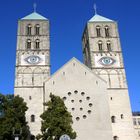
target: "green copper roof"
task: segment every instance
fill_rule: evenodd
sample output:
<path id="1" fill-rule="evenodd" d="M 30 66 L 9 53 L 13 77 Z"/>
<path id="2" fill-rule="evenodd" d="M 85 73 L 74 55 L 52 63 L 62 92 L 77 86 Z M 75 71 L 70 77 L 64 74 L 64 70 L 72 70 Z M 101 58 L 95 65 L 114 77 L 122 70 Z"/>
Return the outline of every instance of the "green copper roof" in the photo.
<path id="1" fill-rule="evenodd" d="M 101 16 L 97 14 L 96 14 L 88 21 L 91 22 L 114 22 L 114 21 L 105 17 Z"/>
<path id="2" fill-rule="evenodd" d="M 35 12 L 34 12 L 29 15 L 21 19 L 22 20 L 46 20 L 48 19 L 39 14 Z"/>

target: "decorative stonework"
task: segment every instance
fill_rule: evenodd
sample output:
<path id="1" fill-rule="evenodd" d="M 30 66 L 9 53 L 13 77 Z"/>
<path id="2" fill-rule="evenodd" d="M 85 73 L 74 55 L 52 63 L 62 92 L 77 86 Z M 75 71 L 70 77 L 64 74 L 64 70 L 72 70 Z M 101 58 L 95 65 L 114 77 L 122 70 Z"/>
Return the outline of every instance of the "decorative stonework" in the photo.
<path id="1" fill-rule="evenodd" d="M 75 91 L 72 92 L 72 91 L 67 92 L 67 96 L 63 97 L 64 102 L 68 102 L 67 103 L 69 102 L 71 104 L 71 108 L 68 109 L 72 111 L 73 118 L 74 116 L 77 121 L 81 120 L 82 122 L 82 119 L 87 119 L 85 118 L 90 117 L 89 115 L 91 114 L 94 107 L 93 108 L 93 103 L 92 103 L 93 101 L 91 97 L 86 93 L 82 91 L 75 90 Z M 75 116 L 75 111 L 76 111 L 79 110 L 81 111 L 79 115 L 80 116 Z M 86 105 L 86 110 L 85 108 Z"/>

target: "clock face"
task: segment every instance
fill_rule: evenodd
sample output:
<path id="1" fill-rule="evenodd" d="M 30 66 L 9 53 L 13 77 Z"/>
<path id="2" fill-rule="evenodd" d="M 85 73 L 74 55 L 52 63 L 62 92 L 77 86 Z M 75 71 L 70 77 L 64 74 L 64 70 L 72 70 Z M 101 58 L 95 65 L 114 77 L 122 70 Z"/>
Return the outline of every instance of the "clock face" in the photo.
<path id="1" fill-rule="evenodd" d="M 106 66 L 110 66 L 114 64 L 116 62 L 113 58 L 109 57 L 102 57 L 99 61 L 100 64 Z"/>
<path id="2" fill-rule="evenodd" d="M 59 140 L 70 140 L 70 137 L 69 136 L 65 134 L 66 135 L 62 135 Z"/>
<path id="3" fill-rule="evenodd" d="M 31 55 L 33 56 L 30 56 L 24 59 L 27 63 L 35 65 L 35 64 L 39 64 L 42 60 L 39 56 Z"/>

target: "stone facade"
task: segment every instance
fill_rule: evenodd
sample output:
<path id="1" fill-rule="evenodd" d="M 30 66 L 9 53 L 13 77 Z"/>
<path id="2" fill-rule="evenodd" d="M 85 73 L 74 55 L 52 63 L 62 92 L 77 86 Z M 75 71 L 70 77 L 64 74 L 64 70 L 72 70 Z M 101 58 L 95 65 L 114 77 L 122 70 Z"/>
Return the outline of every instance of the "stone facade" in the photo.
<path id="1" fill-rule="evenodd" d="M 87 24 L 83 34 L 83 49 L 84 63 L 94 72 L 101 77 L 106 81 L 107 81 L 107 90 L 109 102 L 110 110 L 110 117 L 112 121 L 112 125 L 113 135 L 114 140 L 135 140 L 133 125 L 132 120 L 132 116 L 131 109 L 128 92 L 127 83 L 124 66 L 123 61 L 122 52 L 121 48 L 120 41 L 117 24 L 116 22 L 103 17 L 98 15 L 95 15 Z"/>
<path id="2" fill-rule="evenodd" d="M 32 13 L 32 14 L 20 20 L 18 24 L 17 44 L 16 59 L 15 86 L 15 95 L 19 95 L 24 98 L 25 102 L 27 102 L 28 109 L 26 116 L 30 129 L 32 135 L 36 135 L 40 132 L 41 124 L 40 114 L 42 114 L 45 109 L 43 103 L 49 100 L 50 92 L 61 97 L 62 97 L 68 109 L 71 113 L 73 117 L 73 127 L 77 134 L 76 140 L 127 140 L 135 140 L 130 103 L 129 98 L 126 78 L 118 30 L 117 23 L 113 21 L 98 15 L 95 15 L 87 24 L 84 31 L 82 40 L 83 46 L 84 64 L 73 58 L 59 70 L 50 77 L 50 44 L 49 21 L 37 13 Z"/>
<path id="3" fill-rule="evenodd" d="M 140 140 L 140 112 L 133 112 L 133 120 L 134 128 L 136 139 L 136 140 Z"/>
<path id="4" fill-rule="evenodd" d="M 76 140 L 92 140 L 93 138 L 96 140 L 112 140 L 112 130 L 110 120 L 110 114 L 108 100 L 107 92 L 106 90 L 107 86 L 106 82 L 91 71 L 91 70 L 74 58 L 71 60 L 66 64 L 47 81 L 45 83 L 45 88 L 46 102 L 47 100 L 48 102 L 50 93 L 52 93 L 63 98 L 64 101 L 67 107 L 69 112 L 71 112 L 71 113 L 73 117 L 73 129 L 77 132 L 77 136 Z"/>
<path id="5" fill-rule="evenodd" d="M 44 95 L 43 90 L 43 82 L 48 79 L 49 76 L 50 78 L 50 44 L 49 25 L 49 21 L 47 20 L 41 20 L 35 19 L 37 20 L 27 19 L 20 19 L 18 23 L 17 45 L 16 58 L 16 66 L 15 89 L 14 94 L 23 97 L 28 106 L 28 110 L 26 114 L 26 118 L 30 127 L 31 133 L 31 134 L 36 135 L 40 132 L 41 123 L 40 114 L 42 114 L 43 110 Z M 36 28 L 39 24 L 39 32 L 37 33 Z M 39 44 L 36 43 L 39 42 Z M 29 40 L 29 45 L 28 43 Z"/>

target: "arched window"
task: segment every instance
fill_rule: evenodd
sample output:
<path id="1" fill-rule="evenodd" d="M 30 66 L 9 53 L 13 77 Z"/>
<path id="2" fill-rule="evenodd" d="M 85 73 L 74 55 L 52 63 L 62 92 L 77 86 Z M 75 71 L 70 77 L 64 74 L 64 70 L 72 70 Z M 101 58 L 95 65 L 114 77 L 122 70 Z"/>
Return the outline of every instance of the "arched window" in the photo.
<path id="1" fill-rule="evenodd" d="M 35 122 L 35 115 L 31 115 L 31 122 Z"/>
<path id="2" fill-rule="evenodd" d="M 103 44 L 102 41 L 99 41 L 98 43 L 99 51 L 102 51 L 103 50 L 102 45 Z"/>
<path id="3" fill-rule="evenodd" d="M 101 35 L 101 30 L 100 26 L 96 26 L 96 29 L 97 37 L 100 37 Z"/>
<path id="4" fill-rule="evenodd" d="M 109 41 L 107 41 L 107 50 L 109 51 L 113 50 L 111 48 L 111 42 Z"/>
<path id="5" fill-rule="evenodd" d="M 27 35 L 31 35 L 31 31 L 32 27 L 31 24 L 28 24 L 27 29 Z"/>
<path id="6" fill-rule="evenodd" d="M 116 135 L 115 137 L 114 135 L 113 140 L 119 140 L 119 139 Z"/>
<path id="7" fill-rule="evenodd" d="M 27 49 L 31 49 L 31 40 L 29 38 L 27 41 Z"/>
<path id="8" fill-rule="evenodd" d="M 137 123 L 138 121 L 138 125 L 140 125 L 140 118 L 138 118 Z"/>
<path id="9" fill-rule="evenodd" d="M 124 115 L 122 113 L 121 115 L 121 119 L 124 119 Z"/>
<path id="10" fill-rule="evenodd" d="M 114 116 L 111 117 L 111 122 L 114 123 L 116 122 L 116 117 Z"/>
<path id="11" fill-rule="evenodd" d="M 137 122 L 135 117 L 133 120 L 133 124 L 136 125 L 137 125 Z"/>
<path id="12" fill-rule="evenodd" d="M 107 26 L 105 26 L 105 36 L 108 37 L 110 36 L 109 31 L 109 27 Z"/>
<path id="13" fill-rule="evenodd" d="M 40 40 L 38 39 L 36 39 L 35 44 L 35 48 L 38 49 L 40 48 Z"/>
<path id="14" fill-rule="evenodd" d="M 39 35 L 40 33 L 40 25 L 38 23 L 35 27 L 35 35 Z"/>
<path id="15" fill-rule="evenodd" d="M 32 98 L 33 97 L 29 96 L 29 100 L 32 100 Z"/>

